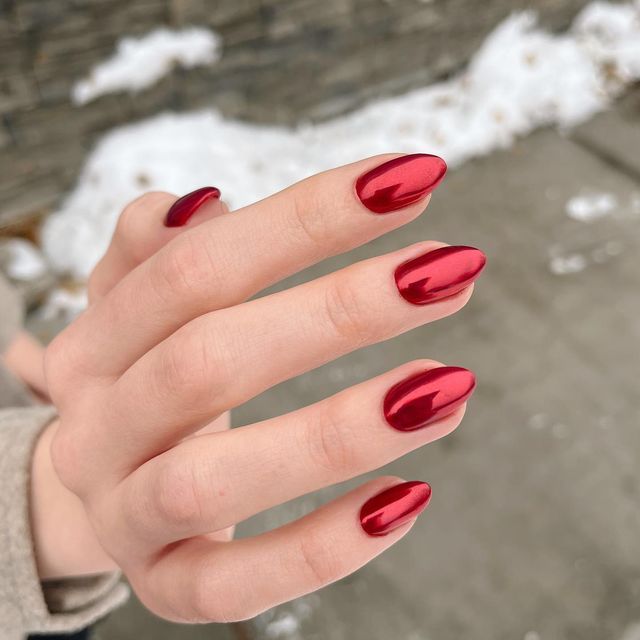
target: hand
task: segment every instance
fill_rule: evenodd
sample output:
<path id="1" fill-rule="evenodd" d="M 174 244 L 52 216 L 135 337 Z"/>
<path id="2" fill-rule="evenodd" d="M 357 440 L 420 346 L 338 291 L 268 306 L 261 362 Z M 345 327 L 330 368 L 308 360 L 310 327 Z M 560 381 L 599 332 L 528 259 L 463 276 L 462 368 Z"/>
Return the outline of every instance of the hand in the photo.
<path id="1" fill-rule="evenodd" d="M 50 445 L 58 429 L 58 423 L 54 422 L 45 429 L 36 445 L 33 458 L 31 484 L 31 506 L 32 528 L 39 574 L 43 579 L 110 571 L 119 568 L 100 545 L 80 499 L 63 484 L 54 469 L 50 452 Z M 229 208 L 219 199 L 220 191 L 209 187 L 181 199 L 167 193 L 151 193 L 132 202 L 121 215 L 110 246 L 91 274 L 88 285 L 88 294 L 90 306 L 101 299 L 126 275 L 185 230 L 227 213 Z M 231 425 L 227 411 L 209 424 L 206 430 L 215 431 L 226 429 Z M 24 350 L 12 349 L 13 361 L 24 369 Z M 40 360 L 42 387 L 46 387 L 43 364 L 44 348 Z M 228 539 L 233 532 L 231 528 L 218 534 Z M 167 210 L 172 210 L 172 218 L 167 217 Z M 178 225 L 187 222 L 189 227 Z"/>
<path id="2" fill-rule="evenodd" d="M 460 421 L 475 380 L 470 372 L 424 360 L 411 363 L 303 409 L 239 429 L 212 431 L 211 423 L 224 412 L 276 384 L 355 349 L 454 313 L 466 303 L 485 259 L 476 249 L 425 242 L 364 262 L 288 290 L 245 302 L 250 296 L 303 267 L 366 242 L 416 218 L 444 173 L 444 162 L 431 156 L 376 157 L 317 175 L 263 201 L 180 232 L 156 253 L 139 256 L 138 264 L 52 343 L 46 354 L 46 380 L 61 418 L 49 431 L 51 459 L 60 481 L 79 499 L 104 554 L 102 559 L 62 539 L 48 556 L 66 557 L 76 573 L 100 570 L 111 560 L 123 569 L 141 600 L 156 614 L 177 621 L 224 621 L 248 618 L 276 604 L 314 590 L 359 568 L 406 534 L 431 494 L 428 485 L 384 477 L 369 483 L 293 523 L 250 539 L 229 540 L 229 527 L 251 515 L 301 495 L 376 468 L 450 432 Z M 125 211 L 125 221 L 159 209 L 157 196 L 147 196 Z M 126 221 L 119 228 L 130 242 Z"/>

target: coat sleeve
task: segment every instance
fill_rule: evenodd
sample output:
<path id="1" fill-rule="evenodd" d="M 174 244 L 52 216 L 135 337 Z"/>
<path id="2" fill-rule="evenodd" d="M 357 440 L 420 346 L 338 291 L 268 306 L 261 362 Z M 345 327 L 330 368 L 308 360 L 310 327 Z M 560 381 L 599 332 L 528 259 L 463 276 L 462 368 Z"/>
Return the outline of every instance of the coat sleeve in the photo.
<path id="1" fill-rule="evenodd" d="M 11 287 L 0 272 L 0 355 L 3 354 L 17 331 L 22 327 L 23 317 L 23 303 L 17 291 Z"/>
<path id="2" fill-rule="evenodd" d="M 128 588 L 121 583 L 119 574 L 110 574 L 42 583 L 38 576 L 31 534 L 29 504 L 31 459 L 39 433 L 56 416 L 52 407 L 31 407 L 0 410 L 0 637 L 4 640 L 22 640 L 28 633 L 63 633 L 76 631 L 89 625 L 125 601 L 128 595 Z"/>
<path id="3" fill-rule="evenodd" d="M 9 407 L 20 407 L 33 405 L 33 397 L 28 390 L 3 364 L 2 357 L 16 334 L 22 327 L 24 313 L 22 300 L 19 294 L 0 273 L 0 408 Z"/>

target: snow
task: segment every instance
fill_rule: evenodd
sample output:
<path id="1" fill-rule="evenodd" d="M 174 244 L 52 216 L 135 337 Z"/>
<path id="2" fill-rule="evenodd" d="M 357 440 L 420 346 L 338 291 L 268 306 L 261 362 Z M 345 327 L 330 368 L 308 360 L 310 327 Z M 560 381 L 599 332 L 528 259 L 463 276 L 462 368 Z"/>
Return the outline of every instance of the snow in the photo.
<path id="1" fill-rule="evenodd" d="M 548 268 L 555 275 L 561 276 L 573 274 L 583 271 L 589 266 L 599 264 L 604 264 L 621 255 L 625 248 L 622 242 L 615 240 L 609 240 L 601 244 L 597 245 L 586 251 L 568 251 L 557 245 L 551 246 L 549 252 Z"/>
<path id="2" fill-rule="evenodd" d="M 120 211 L 129 200 L 152 188 L 181 194 L 210 183 L 220 187 L 231 208 L 246 205 L 317 171 L 382 152 L 428 152 L 442 155 L 451 167 L 506 146 L 538 127 L 555 124 L 565 128 L 580 123 L 604 108 L 634 79 L 640 78 L 640 1 L 618 5 L 594 2 L 577 17 L 568 33 L 557 35 L 538 29 L 533 12 L 515 13 L 492 32 L 463 73 L 452 79 L 367 105 L 352 113 L 323 123 L 292 128 L 256 125 L 225 119 L 216 109 L 182 114 L 167 113 L 109 132 L 90 155 L 76 185 L 58 212 L 49 218 L 43 229 L 44 249 L 57 270 L 85 280 L 106 247 Z M 556 273 L 571 273 L 583 269 L 587 259 L 579 256 L 554 257 L 549 267 Z"/>
<path id="3" fill-rule="evenodd" d="M 290 636 L 298 631 L 300 624 L 299 620 L 291 614 L 287 613 L 281 617 L 268 623 L 265 630 L 265 636 L 268 638 L 280 638 Z"/>
<path id="4" fill-rule="evenodd" d="M 18 281 L 30 281 L 38 278 L 44 275 L 48 268 L 47 264 L 39 250 L 34 244 L 26 240 L 19 238 L 11 238 L 2 242 L 3 249 L 7 251 L 9 256 L 9 260 L 5 267 L 8 276 L 12 279 Z"/>
<path id="5" fill-rule="evenodd" d="M 608 82 L 620 86 L 640 78 L 640 1 L 616 5 L 605 2 L 592 2 L 574 21 L 574 29 L 593 57 L 609 75 Z"/>
<path id="6" fill-rule="evenodd" d="M 577 253 L 573 253 L 565 256 L 555 256 L 550 259 L 549 263 L 549 267 L 552 273 L 556 275 L 565 275 L 577 273 L 584 270 L 587 266 L 588 262 L 584 255 Z"/>
<path id="7" fill-rule="evenodd" d="M 62 288 L 56 288 L 50 292 L 45 302 L 39 312 L 40 316 L 46 320 L 60 317 L 64 318 L 66 322 L 70 322 L 73 318 L 82 312 L 87 306 L 88 300 L 87 295 L 85 290 L 73 290 Z"/>
<path id="8" fill-rule="evenodd" d="M 310 618 L 317 603 L 317 597 L 314 593 L 267 611 L 254 619 L 255 627 L 261 637 L 276 640 L 302 640 L 303 634 L 302 623 Z"/>
<path id="9" fill-rule="evenodd" d="M 75 104 L 83 105 L 105 94 L 127 90 L 134 93 L 151 86 L 177 66 L 189 69 L 198 66 L 211 64 L 219 60 L 220 37 L 208 29 L 193 27 L 176 32 L 165 28 L 156 30 L 140 38 L 124 38 L 117 45 L 114 55 L 93 69 L 88 77 L 76 83 L 72 91 L 72 99 Z"/>
<path id="10" fill-rule="evenodd" d="M 566 203 L 565 210 L 568 216 L 575 220 L 583 222 L 591 222 L 608 215 L 618 207 L 618 202 L 615 195 L 607 192 L 595 192 L 576 196 L 572 198 Z"/>

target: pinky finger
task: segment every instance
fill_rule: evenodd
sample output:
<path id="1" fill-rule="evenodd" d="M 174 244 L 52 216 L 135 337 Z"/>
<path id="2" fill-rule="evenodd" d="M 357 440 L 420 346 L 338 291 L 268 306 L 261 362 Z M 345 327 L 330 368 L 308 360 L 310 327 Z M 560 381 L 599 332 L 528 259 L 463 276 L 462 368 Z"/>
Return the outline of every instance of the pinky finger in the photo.
<path id="1" fill-rule="evenodd" d="M 275 530 L 253 537 L 226 543 L 213 542 L 206 538 L 195 538 L 183 543 L 162 557 L 144 577 L 144 587 L 133 584 L 145 603 L 159 615 L 181 622 L 229 622 L 250 618 L 276 605 L 314 591 L 355 571 L 391 546 L 408 532 L 418 515 L 428 504 L 431 494 L 429 485 L 422 482 L 405 482 L 395 477 L 383 477 L 368 483 L 298 520 Z"/>
<path id="2" fill-rule="evenodd" d="M 91 275 L 88 288 L 89 298 L 92 303 L 105 295 L 125 276 L 137 266 L 153 255 L 183 231 L 228 212 L 226 204 L 220 200 L 220 191 L 214 187 L 204 187 L 179 198 L 171 194 L 163 192 L 150 192 L 136 199 L 126 206 L 119 219 L 109 247 Z"/>

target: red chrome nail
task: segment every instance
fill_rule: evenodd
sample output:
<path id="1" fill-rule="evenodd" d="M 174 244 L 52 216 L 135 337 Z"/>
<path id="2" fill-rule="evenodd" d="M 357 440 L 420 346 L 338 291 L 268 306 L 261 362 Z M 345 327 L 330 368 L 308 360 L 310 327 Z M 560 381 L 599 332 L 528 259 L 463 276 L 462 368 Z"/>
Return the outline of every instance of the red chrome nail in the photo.
<path id="1" fill-rule="evenodd" d="M 399 157 L 389 161 L 365 173 L 358 178 L 355 185 L 356 193 L 365 207 L 376 213 L 386 213 L 397 210 L 419 201 L 424 198 L 438 186 L 444 177 L 447 169 L 445 161 L 438 156 L 425 154 L 412 154 Z"/>
<path id="2" fill-rule="evenodd" d="M 196 211 L 208 200 L 214 198 L 219 198 L 221 194 L 220 190 L 211 186 L 198 189 L 178 199 L 170 208 L 166 216 L 164 224 L 168 227 L 176 227 L 185 225 Z"/>
<path id="3" fill-rule="evenodd" d="M 424 482 L 416 481 L 411 481 L 393 486 L 370 498 L 362 507 L 360 513 L 360 519 L 361 525 L 365 532 L 372 536 L 380 536 L 385 535 L 418 516 L 427 506 L 430 500 L 432 491 L 430 485 Z"/>
<path id="4" fill-rule="evenodd" d="M 412 431 L 426 426 L 450 414 L 467 400 L 474 391 L 476 384 L 475 375 L 469 370 L 459 367 L 438 367 L 414 375 L 393 386 L 384 397 L 383 410 L 385 418 L 392 427 L 401 431 Z"/>
<path id="5" fill-rule="evenodd" d="M 462 246 L 449 246 L 436 249 L 411 260 L 399 266 L 395 272 L 395 280 L 400 293 L 409 302 L 420 305 L 430 303 L 453 295 L 461 291 L 478 278 L 486 263 L 486 257 L 483 252 L 472 247 Z"/>

